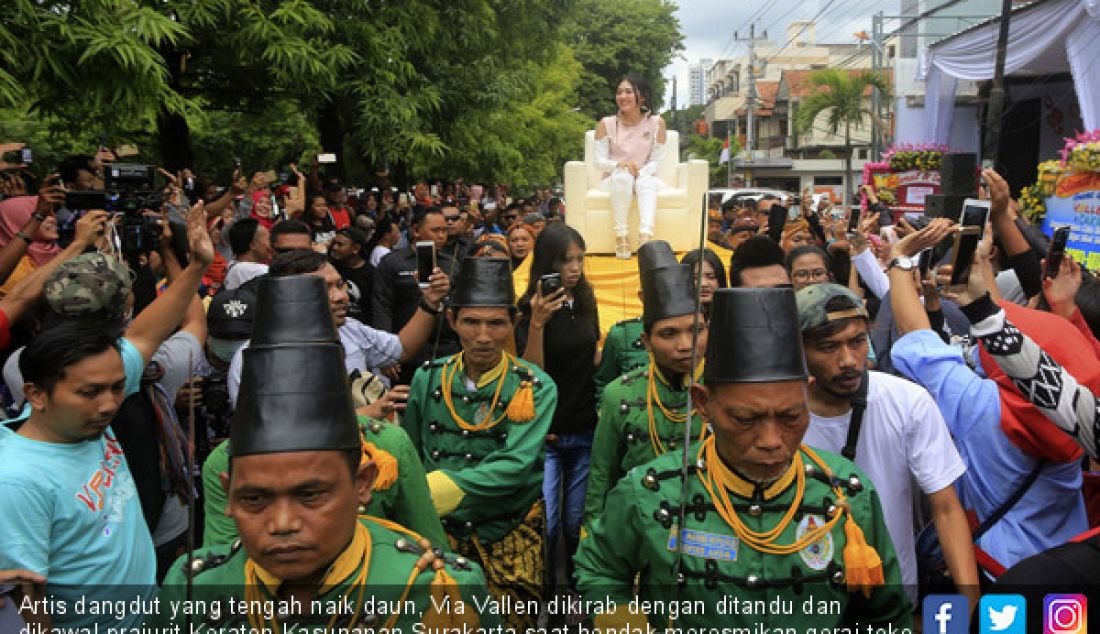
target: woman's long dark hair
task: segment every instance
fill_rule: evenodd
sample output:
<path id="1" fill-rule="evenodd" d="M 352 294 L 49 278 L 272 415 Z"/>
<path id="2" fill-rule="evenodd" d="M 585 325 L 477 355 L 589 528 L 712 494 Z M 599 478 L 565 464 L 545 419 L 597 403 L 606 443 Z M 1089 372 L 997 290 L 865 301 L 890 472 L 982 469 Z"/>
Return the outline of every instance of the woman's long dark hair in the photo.
<path id="1" fill-rule="evenodd" d="M 646 115 L 650 114 L 652 110 L 651 88 L 648 80 L 635 73 L 629 73 L 624 76 L 615 84 L 616 90 L 620 84 L 624 81 L 628 82 L 633 88 L 641 112 Z"/>
<path id="2" fill-rule="evenodd" d="M 324 194 L 319 192 L 308 192 L 306 200 L 306 208 L 303 214 L 305 222 L 309 227 L 311 232 L 311 237 L 318 232 L 331 232 L 337 230 L 332 218 L 331 209 L 327 215 L 323 218 L 317 218 L 313 215 L 312 204 L 317 198 L 325 198 Z"/>
<path id="3" fill-rule="evenodd" d="M 569 246 L 575 245 L 586 251 L 586 245 L 581 235 L 573 228 L 563 223 L 554 223 L 549 225 L 537 236 L 533 252 L 529 281 L 527 290 L 517 304 L 523 312 L 529 314 L 530 299 L 537 292 L 539 279 L 543 274 L 560 273 Z M 581 276 L 573 290 L 574 307 L 580 316 L 597 321 L 597 307 L 593 290 L 582 270 Z"/>
<path id="4" fill-rule="evenodd" d="M 695 266 L 700 262 L 700 252 L 703 260 L 710 264 L 715 273 L 719 288 L 728 288 L 727 276 L 723 263 L 717 254 L 709 248 L 705 248 L 701 250 L 697 249 L 689 252 L 684 255 L 681 260 L 681 264 L 686 264 L 692 266 L 693 274 L 693 278 L 697 276 L 697 272 Z"/>
<path id="5" fill-rule="evenodd" d="M 397 224 L 391 217 L 385 217 L 378 220 L 373 233 L 369 239 L 362 255 L 365 259 L 369 260 L 374 248 L 379 245 L 381 241 L 392 229 Z"/>

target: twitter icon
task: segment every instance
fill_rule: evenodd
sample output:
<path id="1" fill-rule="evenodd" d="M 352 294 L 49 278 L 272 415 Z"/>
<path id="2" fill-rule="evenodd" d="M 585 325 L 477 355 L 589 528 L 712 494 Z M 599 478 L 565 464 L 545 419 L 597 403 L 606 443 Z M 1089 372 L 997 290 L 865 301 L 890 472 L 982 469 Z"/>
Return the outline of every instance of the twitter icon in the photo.
<path id="1" fill-rule="evenodd" d="M 1026 634 L 1026 601 L 1023 596 L 1015 594 L 990 594 L 982 597 L 980 603 L 980 616 L 979 621 L 981 634 L 995 633 L 1000 634 Z"/>

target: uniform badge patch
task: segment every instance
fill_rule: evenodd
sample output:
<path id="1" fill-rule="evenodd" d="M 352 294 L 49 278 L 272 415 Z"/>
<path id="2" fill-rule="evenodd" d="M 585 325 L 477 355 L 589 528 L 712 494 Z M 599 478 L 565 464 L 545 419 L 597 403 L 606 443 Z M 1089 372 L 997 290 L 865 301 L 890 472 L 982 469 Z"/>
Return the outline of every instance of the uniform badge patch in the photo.
<path id="1" fill-rule="evenodd" d="M 479 405 L 474 416 L 473 421 L 475 424 L 484 421 L 490 414 L 489 407 L 489 403 L 486 401 L 482 401 Z"/>
<path id="2" fill-rule="evenodd" d="M 834 557 L 834 541 L 831 533 L 827 533 L 821 538 L 811 543 L 798 553 L 809 568 L 815 570 L 825 570 Z M 798 525 L 796 533 L 796 540 L 800 539 L 807 534 L 827 522 L 821 515 L 806 515 Z"/>
<path id="3" fill-rule="evenodd" d="M 736 537 L 687 529 L 684 533 L 684 554 L 710 559 L 732 561 L 736 561 L 739 547 L 739 541 Z M 678 548 L 678 531 L 674 526 L 670 531 L 667 547 L 671 552 Z"/>

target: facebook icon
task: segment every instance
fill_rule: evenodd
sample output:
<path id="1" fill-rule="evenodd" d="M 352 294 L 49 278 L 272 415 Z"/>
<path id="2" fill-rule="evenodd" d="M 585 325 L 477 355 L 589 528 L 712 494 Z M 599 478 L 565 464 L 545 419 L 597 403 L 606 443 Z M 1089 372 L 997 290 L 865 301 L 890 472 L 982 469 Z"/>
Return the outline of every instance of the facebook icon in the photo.
<path id="1" fill-rule="evenodd" d="M 969 622 L 968 600 L 964 595 L 958 594 L 926 595 L 923 604 L 923 630 L 925 634 L 967 634 Z"/>

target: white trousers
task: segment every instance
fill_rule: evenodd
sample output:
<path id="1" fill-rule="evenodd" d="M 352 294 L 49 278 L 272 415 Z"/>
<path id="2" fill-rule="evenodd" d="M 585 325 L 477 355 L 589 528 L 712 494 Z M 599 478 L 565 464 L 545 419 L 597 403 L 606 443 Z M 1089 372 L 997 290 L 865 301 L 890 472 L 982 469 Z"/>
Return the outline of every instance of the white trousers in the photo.
<path id="1" fill-rule="evenodd" d="M 627 220 L 632 199 L 637 196 L 640 221 L 639 234 L 652 235 L 656 209 L 657 192 L 662 182 L 655 176 L 641 174 L 636 178 L 627 170 L 617 170 L 609 176 L 609 193 L 615 232 L 616 236 L 626 236 L 629 232 Z"/>

